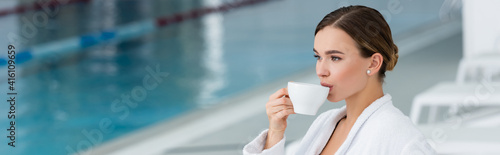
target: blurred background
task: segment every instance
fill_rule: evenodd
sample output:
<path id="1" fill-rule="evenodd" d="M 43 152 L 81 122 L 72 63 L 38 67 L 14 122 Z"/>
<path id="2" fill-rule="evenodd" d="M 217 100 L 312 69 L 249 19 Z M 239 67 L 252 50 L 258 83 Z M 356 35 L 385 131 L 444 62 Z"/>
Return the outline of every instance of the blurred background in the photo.
<path id="1" fill-rule="evenodd" d="M 426 98 L 425 93 L 441 96 L 432 89 L 442 81 L 455 81 L 464 53 L 465 19 L 465 1 L 457 0 L 319 0 L 311 1 L 289 0 L 1 0 L 0 5 L 0 47 L 4 49 L 0 54 L 0 72 L 2 98 L 0 123 L 2 139 L 0 150 L 3 154 L 183 154 L 241 154 L 241 148 L 268 125 L 264 106 L 270 94 L 280 88 L 285 87 L 287 81 L 319 83 L 315 74 L 315 60 L 312 50 L 315 25 L 328 13 L 340 7 L 350 5 L 364 5 L 375 8 L 381 12 L 391 27 L 393 36 L 400 49 L 400 58 L 394 71 L 388 73 L 384 90 L 393 96 L 394 105 L 407 115 L 413 118 L 440 154 L 455 154 L 469 151 L 448 149 L 467 144 L 450 142 L 463 137 L 465 142 L 476 138 L 455 136 L 480 132 L 498 134 L 498 120 L 485 130 L 462 129 L 462 124 L 446 124 L 447 120 L 465 110 L 453 101 L 452 105 L 411 111 L 434 104 L 414 103 L 416 97 Z M 11 140 L 7 138 L 10 119 L 5 116 L 9 111 L 8 96 L 7 56 L 8 44 L 16 47 L 16 79 L 15 83 L 16 99 L 16 148 L 7 145 Z M 482 0 L 469 5 L 475 7 L 474 11 L 481 10 L 491 12 L 472 14 L 469 19 L 480 19 L 473 15 L 491 15 L 483 21 L 495 23 L 486 29 L 472 24 L 469 28 L 482 29 L 488 43 L 482 51 L 494 51 L 500 48 L 499 22 L 492 11 L 500 4 L 491 0 Z M 289 118 L 290 126 L 287 130 L 287 140 L 291 142 L 299 140 L 305 133 L 315 117 L 295 115 Z M 481 79 L 486 75 L 498 75 L 498 68 L 482 69 L 463 69 L 468 73 L 464 80 Z M 480 149 L 496 153 L 494 148 L 500 141 L 497 137 L 485 136 L 488 140 L 480 139 Z M 482 109 L 488 109 L 491 115 L 500 112 L 491 103 L 485 108 L 479 105 L 471 109 L 486 114 Z M 487 83 L 487 92 L 492 92 L 486 100 L 496 104 L 495 84 Z M 320 111 L 341 107 L 344 103 L 325 103 Z M 487 56 L 490 66 L 495 66 L 496 56 Z M 450 94 L 452 99 L 465 95 Z M 452 86 L 446 90 L 460 90 Z M 418 122 L 420 117 L 429 121 Z M 475 89 L 464 89 L 469 92 Z"/>

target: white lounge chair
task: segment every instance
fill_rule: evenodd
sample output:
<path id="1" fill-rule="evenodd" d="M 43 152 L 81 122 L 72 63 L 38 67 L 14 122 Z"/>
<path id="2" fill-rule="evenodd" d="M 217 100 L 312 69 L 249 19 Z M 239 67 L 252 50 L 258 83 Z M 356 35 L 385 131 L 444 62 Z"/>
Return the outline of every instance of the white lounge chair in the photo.
<path id="1" fill-rule="evenodd" d="M 437 110 L 437 106 L 443 106 L 456 107 L 468 102 L 477 102 L 478 106 L 496 104 L 500 106 L 500 100 L 496 97 L 482 99 L 476 101 L 472 98 L 479 95 L 476 89 L 482 89 L 482 87 L 490 88 L 489 90 L 497 96 L 500 91 L 496 83 L 495 76 L 500 74 L 500 49 L 496 49 L 498 42 L 494 39 L 500 37 L 500 21 L 496 20 L 490 20 L 495 18 L 500 12 L 496 7 L 500 5 L 500 1 L 496 0 L 463 0 L 463 18 L 464 48 L 463 57 L 459 64 L 455 83 L 451 82 L 440 83 L 433 87 L 419 94 L 414 99 L 410 116 L 416 125 L 420 117 L 423 106 L 429 106 L 429 111 L 428 122 L 434 122 Z M 485 85 L 484 83 L 491 83 Z"/>
<path id="2" fill-rule="evenodd" d="M 490 110 L 493 106 L 500 107 L 500 80 L 496 79 L 500 72 L 500 49 L 498 49 L 498 39 L 494 39 L 500 37 L 500 20 L 495 20 L 500 12 L 497 8 L 500 4 L 499 0 L 462 0 L 463 4 L 464 52 L 457 71 L 456 81 L 452 82 L 442 82 L 415 96 L 410 115 L 412 120 L 420 129 L 428 139 L 429 143 L 435 148 L 438 154 L 500 154 L 500 133 L 500 116 L 497 114 L 493 117 L 486 115 L 485 109 Z M 454 115 L 446 114 L 447 118 L 443 121 L 439 122 L 435 122 L 439 106 L 453 107 Z M 423 107 L 430 107 L 427 124 L 419 124 L 419 120 L 421 116 Z"/>
<path id="3" fill-rule="evenodd" d="M 419 120 L 422 110 L 422 108 L 426 106 L 430 107 L 428 119 L 428 123 L 433 123 L 436 117 L 437 113 L 437 107 L 442 106 L 454 107 L 456 106 L 459 108 L 470 108 L 482 106 L 488 106 L 495 105 L 500 106 L 500 83 L 495 82 L 493 83 L 485 80 L 481 82 L 467 83 L 459 84 L 455 82 L 442 82 L 427 90 L 419 94 L 414 98 L 410 116 L 412 120 L 415 124 L 419 124 Z"/>

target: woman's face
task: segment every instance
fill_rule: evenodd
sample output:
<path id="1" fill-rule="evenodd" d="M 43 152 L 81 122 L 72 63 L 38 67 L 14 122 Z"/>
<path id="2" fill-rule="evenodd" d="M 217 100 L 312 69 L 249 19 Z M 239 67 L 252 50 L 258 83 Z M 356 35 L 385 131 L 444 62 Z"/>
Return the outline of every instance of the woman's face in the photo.
<path id="1" fill-rule="evenodd" d="M 340 29 L 328 26 L 318 32 L 315 37 L 314 44 L 314 51 L 315 55 L 318 59 L 316 65 L 316 72 L 323 86 L 331 87 L 327 99 L 332 102 L 337 102 L 345 99 L 359 92 L 365 88 L 369 77 L 366 73 L 370 65 L 370 59 L 362 57 L 359 50 L 356 45 L 356 43 L 347 33 Z"/>

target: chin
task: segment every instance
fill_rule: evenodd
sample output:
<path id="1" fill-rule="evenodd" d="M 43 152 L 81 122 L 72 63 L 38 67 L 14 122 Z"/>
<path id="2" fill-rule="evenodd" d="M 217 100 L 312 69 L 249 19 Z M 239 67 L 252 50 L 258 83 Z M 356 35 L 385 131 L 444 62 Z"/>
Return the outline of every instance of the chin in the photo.
<path id="1" fill-rule="evenodd" d="M 327 100 L 331 102 L 338 102 L 343 100 L 341 99 L 335 98 L 333 95 L 329 94 L 327 97 Z"/>

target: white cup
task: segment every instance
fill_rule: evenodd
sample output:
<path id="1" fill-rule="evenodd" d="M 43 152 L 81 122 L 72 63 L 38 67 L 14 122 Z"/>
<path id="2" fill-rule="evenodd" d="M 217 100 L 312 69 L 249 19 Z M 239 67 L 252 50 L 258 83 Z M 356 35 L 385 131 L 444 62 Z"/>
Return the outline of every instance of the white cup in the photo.
<path id="1" fill-rule="evenodd" d="M 289 96 L 294 108 L 294 112 L 299 114 L 310 115 L 316 115 L 317 111 L 326 100 L 330 89 L 326 87 L 319 85 L 305 83 L 295 82 L 288 82 L 288 92 Z"/>

